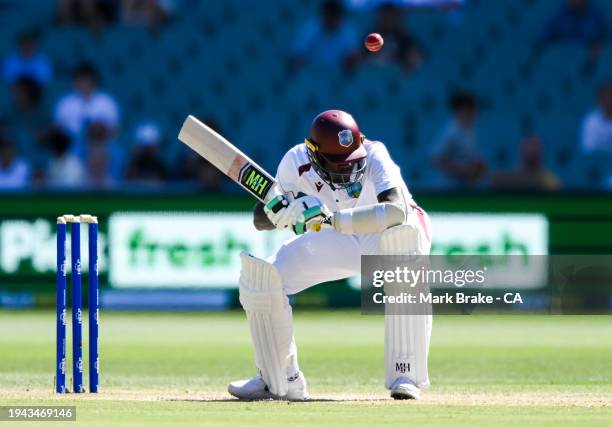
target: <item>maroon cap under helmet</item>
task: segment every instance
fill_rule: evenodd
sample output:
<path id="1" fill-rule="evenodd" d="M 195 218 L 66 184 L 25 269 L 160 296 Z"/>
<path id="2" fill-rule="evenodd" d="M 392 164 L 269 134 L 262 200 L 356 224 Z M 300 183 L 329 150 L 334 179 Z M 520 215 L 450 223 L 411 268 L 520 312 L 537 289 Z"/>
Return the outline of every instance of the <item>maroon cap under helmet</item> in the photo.
<path id="1" fill-rule="evenodd" d="M 346 163 L 353 162 L 366 157 L 367 153 L 363 143 L 363 137 L 355 120 L 350 114 L 340 110 L 329 110 L 323 112 L 316 116 L 312 123 L 310 130 L 310 135 L 307 141 L 315 145 L 317 151 L 325 157 L 326 159 L 335 163 Z"/>

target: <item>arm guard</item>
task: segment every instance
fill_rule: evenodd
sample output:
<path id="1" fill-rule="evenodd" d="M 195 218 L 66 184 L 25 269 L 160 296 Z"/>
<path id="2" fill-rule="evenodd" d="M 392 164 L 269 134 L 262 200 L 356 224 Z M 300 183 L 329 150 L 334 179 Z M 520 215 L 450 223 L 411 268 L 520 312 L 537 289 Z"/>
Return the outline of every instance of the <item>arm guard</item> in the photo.
<path id="1" fill-rule="evenodd" d="M 398 204 L 389 202 L 383 202 L 366 206 L 341 210 L 335 213 L 332 218 L 332 225 L 335 230 L 341 233 L 353 234 L 381 232 L 390 227 L 404 223 L 406 218 L 406 213 L 404 208 Z"/>

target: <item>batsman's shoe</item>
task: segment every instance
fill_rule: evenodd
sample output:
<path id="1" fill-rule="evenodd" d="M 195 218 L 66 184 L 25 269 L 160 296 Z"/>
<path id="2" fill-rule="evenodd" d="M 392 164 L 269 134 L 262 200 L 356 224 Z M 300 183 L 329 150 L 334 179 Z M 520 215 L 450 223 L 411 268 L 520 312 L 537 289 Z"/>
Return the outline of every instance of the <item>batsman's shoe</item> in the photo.
<path id="1" fill-rule="evenodd" d="M 391 398 L 398 400 L 404 400 L 408 399 L 417 400 L 420 398 L 420 392 L 419 388 L 414 385 L 409 379 L 405 378 L 399 378 L 391 385 Z"/>
<path id="2" fill-rule="evenodd" d="M 272 399 L 273 395 L 269 391 L 267 386 L 261 376 L 257 376 L 247 380 L 241 380 L 230 383 L 228 387 L 228 392 L 232 395 L 242 400 L 263 400 Z"/>
<path id="3" fill-rule="evenodd" d="M 301 371 L 294 376 L 288 379 L 288 393 L 285 399 L 293 401 L 302 401 L 308 399 L 307 383 L 305 377 Z"/>
<path id="4" fill-rule="evenodd" d="M 271 399 L 282 400 L 299 401 L 308 399 L 307 384 L 303 374 L 300 372 L 294 377 L 288 379 L 288 392 L 286 396 L 280 397 L 273 394 L 269 391 L 267 386 L 261 376 L 257 376 L 247 380 L 234 381 L 228 385 L 228 392 L 232 395 L 242 400 L 267 400 Z"/>

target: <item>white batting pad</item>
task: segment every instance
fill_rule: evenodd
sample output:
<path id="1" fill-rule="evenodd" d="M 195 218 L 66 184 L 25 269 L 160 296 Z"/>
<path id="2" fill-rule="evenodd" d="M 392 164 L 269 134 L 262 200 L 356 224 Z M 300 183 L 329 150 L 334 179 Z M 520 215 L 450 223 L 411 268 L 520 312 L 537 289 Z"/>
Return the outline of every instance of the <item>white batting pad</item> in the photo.
<path id="1" fill-rule="evenodd" d="M 283 290 L 280 275 L 272 264 L 242 252 L 240 261 L 242 265 L 239 288 L 240 301 L 246 313 L 255 350 L 256 364 L 271 393 L 280 396 L 285 396 L 288 390 L 287 373 L 287 367 L 292 359 L 292 311 L 286 295 Z"/>
<path id="2" fill-rule="evenodd" d="M 418 387 L 425 387 L 429 385 L 427 360 L 432 326 L 432 315 L 422 314 L 422 305 L 419 310 L 421 314 L 410 314 L 410 306 L 400 307 L 396 305 L 393 307 L 385 306 L 385 387 L 390 388 L 394 381 L 401 377 L 407 378 Z M 429 254 L 429 242 L 425 236 L 422 229 L 416 225 L 409 224 L 393 227 L 383 232 L 380 243 L 381 255 L 417 255 L 422 257 L 415 257 L 415 262 L 423 261 L 422 255 Z M 389 295 L 398 294 L 404 291 L 401 286 L 396 285 L 385 287 L 385 293 Z"/>

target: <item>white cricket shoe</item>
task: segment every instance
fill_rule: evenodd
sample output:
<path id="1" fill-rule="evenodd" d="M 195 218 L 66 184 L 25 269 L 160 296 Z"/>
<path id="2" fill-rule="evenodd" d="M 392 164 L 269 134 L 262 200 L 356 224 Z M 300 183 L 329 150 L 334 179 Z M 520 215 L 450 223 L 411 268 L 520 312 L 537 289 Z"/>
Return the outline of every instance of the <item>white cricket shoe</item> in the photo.
<path id="1" fill-rule="evenodd" d="M 391 398 L 398 400 L 404 400 L 408 399 L 417 400 L 420 398 L 420 392 L 419 388 L 414 385 L 409 379 L 405 378 L 399 378 L 391 385 Z"/>
<path id="2" fill-rule="evenodd" d="M 280 397 L 273 394 L 269 391 L 268 387 L 261 376 L 257 376 L 247 380 L 241 380 L 230 383 L 228 387 L 228 392 L 232 395 L 242 400 L 266 400 L 270 399 L 281 400 L 300 401 L 308 399 L 307 385 L 306 380 L 302 372 L 300 372 L 294 377 L 288 379 L 288 392 L 286 396 Z"/>

